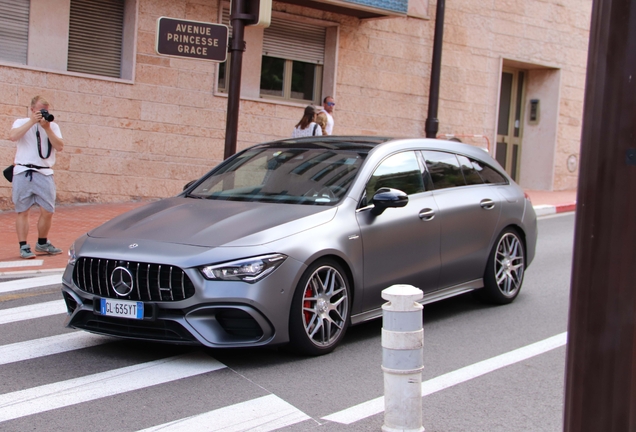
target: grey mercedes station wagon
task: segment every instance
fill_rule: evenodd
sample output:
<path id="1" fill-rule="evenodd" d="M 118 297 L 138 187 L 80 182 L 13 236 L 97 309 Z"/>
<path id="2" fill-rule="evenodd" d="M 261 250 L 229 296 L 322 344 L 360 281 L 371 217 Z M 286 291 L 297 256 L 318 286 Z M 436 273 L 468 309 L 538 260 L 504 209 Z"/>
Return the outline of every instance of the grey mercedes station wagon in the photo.
<path id="1" fill-rule="evenodd" d="M 484 300 L 497 304 L 511 303 L 520 292 L 524 273 L 534 256 L 537 233 L 536 213 L 523 191 L 485 150 L 464 144 L 432 139 L 395 139 L 376 137 L 325 136 L 283 140 L 256 145 L 233 155 L 176 196 L 147 204 L 113 219 L 76 240 L 69 252 L 70 259 L 63 277 L 63 295 L 68 311 L 67 326 L 96 333 L 140 340 L 201 345 L 220 348 L 289 344 L 304 354 L 318 355 L 330 352 L 340 343 L 348 327 L 381 316 L 381 290 L 395 284 L 410 284 L 424 291 L 423 304 L 472 291 Z"/>

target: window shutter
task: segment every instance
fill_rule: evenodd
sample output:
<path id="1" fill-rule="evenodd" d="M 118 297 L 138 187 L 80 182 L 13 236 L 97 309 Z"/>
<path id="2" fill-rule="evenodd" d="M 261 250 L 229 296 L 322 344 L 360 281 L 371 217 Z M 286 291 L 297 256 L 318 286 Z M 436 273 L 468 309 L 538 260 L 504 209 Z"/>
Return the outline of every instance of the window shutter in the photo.
<path id="1" fill-rule="evenodd" d="M 264 28 L 263 55 L 267 56 L 318 64 L 324 64 L 325 40 L 326 31 L 324 27 L 273 18 L 270 27 Z"/>
<path id="2" fill-rule="evenodd" d="M 121 74 L 121 58 L 123 31 L 124 0 L 102 0 L 98 1 L 86 0 L 71 0 L 69 34 L 68 71 L 92 74 L 119 78 Z"/>
<path id="3" fill-rule="evenodd" d="M 226 7 L 225 6 L 222 10 L 222 21 L 221 23 L 228 26 L 228 32 L 229 30 L 228 36 L 231 37 L 232 35 L 232 29 L 230 19 L 230 10 Z"/>
<path id="4" fill-rule="evenodd" d="M 30 0 L 0 0 L 0 59 L 23 64 L 27 64 L 27 54 L 28 40 L 29 22 Z"/>
<path id="5" fill-rule="evenodd" d="M 271 25 L 264 29 L 263 54 L 267 56 L 318 64 L 324 64 L 325 39 L 326 31 L 324 27 L 280 19 L 272 16 Z M 222 9 L 222 23 L 228 25 L 231 38 L 232 32 L 230 20 L 230 11 L 227 6 Z"/>

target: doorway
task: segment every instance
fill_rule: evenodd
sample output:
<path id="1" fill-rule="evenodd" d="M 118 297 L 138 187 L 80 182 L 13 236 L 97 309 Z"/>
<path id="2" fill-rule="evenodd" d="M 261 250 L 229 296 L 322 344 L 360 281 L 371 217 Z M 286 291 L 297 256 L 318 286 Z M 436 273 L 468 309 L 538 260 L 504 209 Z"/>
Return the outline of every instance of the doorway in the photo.
<path id="1" fill-rule="evenodd" d="M 526 71 L 508 68 L 502 69 L 500 96 L 497 132 L 496 154 L 496 159 L 514 180 L 518 182 L 521 153 L 523 108 L 524 104 Z"/>

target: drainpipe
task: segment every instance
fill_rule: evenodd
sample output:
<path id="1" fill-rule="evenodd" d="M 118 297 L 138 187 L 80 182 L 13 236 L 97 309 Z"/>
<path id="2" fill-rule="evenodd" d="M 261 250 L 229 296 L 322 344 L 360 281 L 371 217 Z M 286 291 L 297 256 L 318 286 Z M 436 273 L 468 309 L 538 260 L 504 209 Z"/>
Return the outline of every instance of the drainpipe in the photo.
<path id="1" fill-rule="evenodd" d="M 439 90 L 443 34 L 444 20 L 445 0 L 437 0 L 435 27 L 431 74 L 429 97 L 428 117 L 425 124 L 426 138 L 436 138 L 439 128 L 439 121 L 437 117 L 438 111 Z"/>

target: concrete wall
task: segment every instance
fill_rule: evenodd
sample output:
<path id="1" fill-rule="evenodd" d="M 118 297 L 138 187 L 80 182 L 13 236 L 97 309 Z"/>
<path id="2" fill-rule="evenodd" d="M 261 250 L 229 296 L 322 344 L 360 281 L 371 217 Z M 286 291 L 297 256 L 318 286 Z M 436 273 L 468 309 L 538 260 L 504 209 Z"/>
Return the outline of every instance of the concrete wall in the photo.
<path id="1" fill-rule="evenodd" d="M 103 79 L 0 62 L 0 161 L 4 167 L 13 160 L 14 145 L 7 137 L 14 118 L 25 116 L 31 96 L 42 93 L 49 100 L 66 142 L 65 151 L 59 154 L 55 168 L 59 202 L 106 202 L 161 198 L 178 193 L 186 182 L 197 177 L 223 159 L 227 97 L 215 93 L 216 64 L 208 62 L 159 56 L 154 49 L 157 18 L 162 16 L 218 23 L 218 3 L 208 0 L 139 0 L 138 7 L 134 80 Z M 559 98 L 556 102 L 554 160 L 539 160 L 540 169 L 554 177 L 541 186 L 557 190 L 576 187 L 577 173 L 567 170 L 567 158 L 579 149 L 591 0 L 460 0 L 446 3 L 446 20 L 440 94 L 440 133 L 482 134 L 494 142 L 502 57 L 527 64 L 542 64 L 559 71 Z M 336 67 L 335 72 L 336 104 L 335 133 L 407 136 L 423 136 L 427 109 L 436 2 L 428 3 L 430 20 L 410 17 L 362 21 L 356 18 L 276 2 L 274 10 L 339 24 Z M 252 98 L 241 102 L 238 149 L 266 140 L 288 137 L 303 111 L 302 105 Z M 0 209 L 12 209 L 10 184 L 0 181 Z M 482 146 L 484 138 L 462 140 Z"/>

